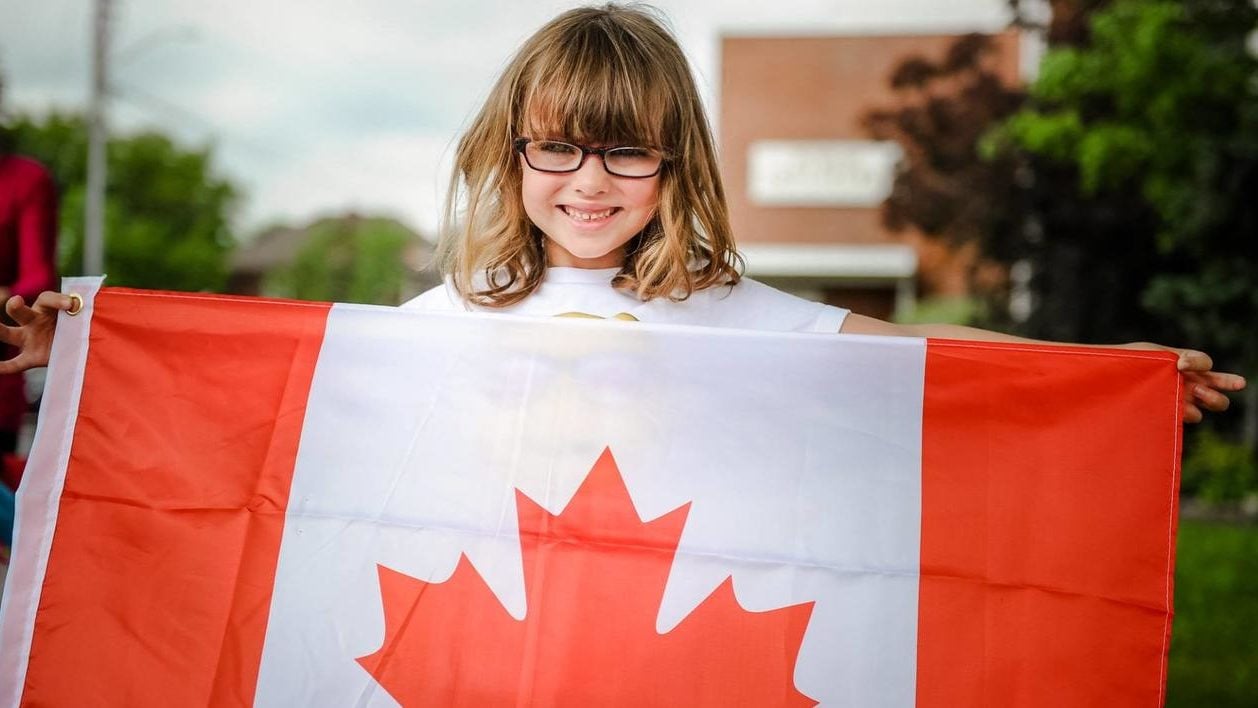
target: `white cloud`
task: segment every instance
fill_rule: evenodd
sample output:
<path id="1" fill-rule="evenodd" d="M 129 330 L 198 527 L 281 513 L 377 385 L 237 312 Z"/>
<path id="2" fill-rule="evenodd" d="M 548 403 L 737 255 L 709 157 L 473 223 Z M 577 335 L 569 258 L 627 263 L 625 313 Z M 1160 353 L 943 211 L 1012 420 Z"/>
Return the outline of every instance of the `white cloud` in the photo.
<path id="1" fill-rule="evenodd" d="M 355 141 L 331 144 L 287 162 L 268 173 L 268 178 L 255 184 L 246 207 L 251 222 L 261 223 L 281 217 L 300 222 L 321 214 L 350 210 L 362 213 L 381 213 L 393 216 L 428 235 L 434 234 L 444 187 L 444 176 L 449 173 L 453 148 L 445 138 L 396 133 L 366 135 Z"/>

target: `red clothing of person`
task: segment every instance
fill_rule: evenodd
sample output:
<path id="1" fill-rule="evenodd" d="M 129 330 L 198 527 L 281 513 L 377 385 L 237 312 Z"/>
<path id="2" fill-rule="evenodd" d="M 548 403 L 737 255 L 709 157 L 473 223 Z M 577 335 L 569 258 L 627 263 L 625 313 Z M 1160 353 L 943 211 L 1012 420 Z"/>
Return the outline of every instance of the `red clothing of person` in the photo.
<path id="1" fill-rule="evenodd" d="M 55 257 L 57 224 L 57 204 L 55 187 L 49 172 L 39 163 L 26 157 L 0 154 L 0 286 L 30 302 L 42 291 L 54 289 L 56 285 Z M 27 405 L 22 374 L 0 376 L 0 431 L 17 431 Z M 11 356 L 13 352 L 5 352 L 4 356 Z"/>

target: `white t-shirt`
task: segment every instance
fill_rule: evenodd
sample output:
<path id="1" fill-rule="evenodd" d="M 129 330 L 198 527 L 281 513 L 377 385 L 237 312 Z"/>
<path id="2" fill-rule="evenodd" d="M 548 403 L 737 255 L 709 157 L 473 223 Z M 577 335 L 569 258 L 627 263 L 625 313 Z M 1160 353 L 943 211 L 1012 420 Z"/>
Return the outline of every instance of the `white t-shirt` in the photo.
<path id="1" fill-rule="evenodd" d="M 802 299 L 744 277 L 736 286 L 720 286 L 694 292 L 688 299 L 678 302 L 661 299 L 643 301 L 609 285 L 619 269 L 584 269 L 565 267 L 548 267 L 540 288 L 519 303 L 505 308 L 488 308 L 471 305 L 461 299 L 449 279 L 403 304 L 402 308 L 432 311 L 485 311 L 530 316 L 584 315 L 606 318 L 630 316 L 638 321 L 777 331 L 838 333 L 848 310 Z"/>

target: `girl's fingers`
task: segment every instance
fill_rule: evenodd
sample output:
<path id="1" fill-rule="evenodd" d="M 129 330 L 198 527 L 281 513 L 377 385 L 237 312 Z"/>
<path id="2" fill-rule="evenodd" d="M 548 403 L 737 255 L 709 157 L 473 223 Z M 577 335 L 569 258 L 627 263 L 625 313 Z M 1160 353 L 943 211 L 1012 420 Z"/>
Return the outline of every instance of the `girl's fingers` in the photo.
<path id="1" fill-rule="evenodd" d="M 1193 424 L 1202 422 L 1203 414 L 1199 408 L 1187 399 L 1184 404 L 1184 412 L 1183 419 L 1185 423 Z"/>
<path id="2" fill-rule="evenodd" d="M 18 295 L 13 295 L 5 301 L 4 306 L 5 312 L 11 316 L 14 309 L 25 307 L 25 303 L 22 297 Z"/>
<path id="3" fill-rule="evenodd" d="M 1185 382 L 1188 387 L 1184 407 L 1184 422 L 1189 423 L 1201 422 L 1205 411 L 1220 412 L 1227 410 L 1231 402 L 1225 393 L 1239 391 L 1245 389 L 1246 381 L 1242 376 L 1229 373 L 1212 371 L 1213 363 L 1210 357 L 1203 352 L 1192 350 L 1178 350 L 1180 355 L 1178 362 L 1178 368 L 1184 375 Z"/>
<path id="4" fill-rule="evenodd" d="M 1225 392 L 1240 391 L 1247 385 L 1243 377 L 1234 374 L 1210 371 L 1189 371 L 1184 374 L 1184 380 L 1187 387 L 1184 403 L 1184 423 L 1196 423 L 1202 420 L 1205 411 L 1220 412 L 1227 410 L 1230 405 L 1230 400 Z"/>
<path id="5" fill-rule="evenodd" d="M 25 352 L 22 352 L 11 359 L 0 361 L 0 375 L 4 375 L 21 372 L 31 368 L 27 361 L 29 358 Z"/>
<path id="6" fill-rule="evenodd" d="M 1225 411 L 1230 406 L 1230 399 L 1221 392 L 1203 384 L 1195 384 L 1191 390 L 1192 398 L 1203 407 L 1210 411 L 1219 412 Z"/>
<path id="7" fill-rule="evenodd" d="M 43 291 L 37 298 L 33 306 L 36 307 L 43 307 L 55 310 L 69 310 L 75 305 L 75 301 L 77 296 L 53 291 Z"/>
<path id="8" fill-rule="evenodd" d="M 14 296 L 6 302 L 5 307 L 7 314 L 20 325 L 27 325 L 35 321 L 40 317 L 54 314 L 58 311 L 71 311 L 76 304 L 76 296 L 68 295 L 59 292 L 45 291 L 38 296 L 34 302 L 28 306 L 20 296 Z"/>
<path id="9" fill-rule="evenodd" d="M 6 375 L 25 371 L 25 369 L 20 366 L 20 363 L 17 358 L 14 359 L 0 361 L 0 375 Z"/>
<path id="10" fill-rule="evenodd" d="M 1180 349 L 1179 351 L 1179 359 L 1176 365 L 1180 371 L 1194 371 L 1201 372 L 1210 371 L 1213 366 L 1212 360 L 1208 355 L 1203 352 L 1194 350 Z"/>
<path id="11" fill-rule="evenodd" d="M 1246 385 L 1246 380 L 1240 375 L 1222 372 L 1209 371 L 1194 375 L 1201 378 L 1208 385 L 1213 388 L 1221 391 L 1236 392 L 1244 389 Z"/>
<path id="12" fill-rule="evenodd" d="M 19 325 L 27 325 L 36 319 L 37 313 L 23 302 L 19 295 L 14 298 L 9 300 L 6 306 L 6 313 Z"/>

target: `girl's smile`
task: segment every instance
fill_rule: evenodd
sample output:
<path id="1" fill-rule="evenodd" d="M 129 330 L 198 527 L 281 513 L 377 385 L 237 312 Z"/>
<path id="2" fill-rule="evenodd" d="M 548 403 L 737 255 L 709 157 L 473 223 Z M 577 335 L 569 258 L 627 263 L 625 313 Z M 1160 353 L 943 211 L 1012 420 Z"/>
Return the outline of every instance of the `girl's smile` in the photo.
<path id="1" fill-rule="evenodd" d="M 614 214 L 619 211 L 618 207 L 596 210 L 585 209 L 581 207 L 573 205 L 561 205 L 559 208 L 571 218 L 579 223 L 594 224 L 598 224 L 604 222 Z"/>

